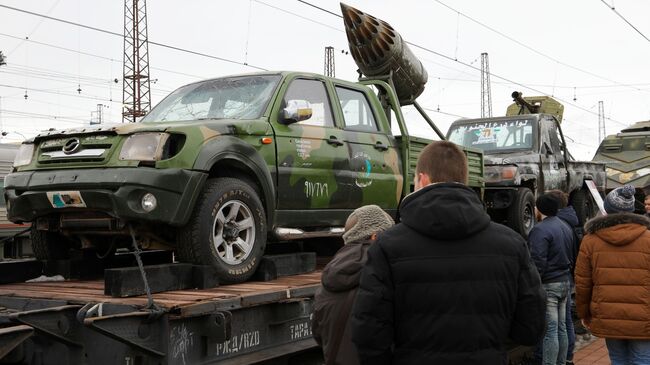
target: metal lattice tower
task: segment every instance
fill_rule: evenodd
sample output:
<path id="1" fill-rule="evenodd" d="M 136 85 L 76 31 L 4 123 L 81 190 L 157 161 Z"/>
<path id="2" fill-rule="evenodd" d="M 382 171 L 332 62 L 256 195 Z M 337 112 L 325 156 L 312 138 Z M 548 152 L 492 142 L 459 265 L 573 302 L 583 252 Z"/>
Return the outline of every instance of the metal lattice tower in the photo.
<path id="1" fill-rule="evenodd" d="M 148 111 L 150 107 L 150 90 L 148 45 L 146 11 L 146 0 L 125 0 L 124 36 L 123 83 L 123 122 L 134 122 L 140 117 L 144 116 Z"/>
<path id="2" fill-rule="evenodd" d="M 327 46 L 329 47 L 325 47 L 325 56 L 324 71 L 324 75 L 330 77 L 335 77 L 335 67 L 334 52 L 334 48 L 331 46 Z"/>
<path id="3" fill-rule="evenodd" d="M 605 122 L 604 109 L 604 105 L 603 101 L 599 101 L 598 104 L 598 119 L 599 123 L 598 130 L 598 143 L 599 143 L 606 137 Z"/>
<path id="4" fill-rule="evenodd" d="M 103 108 L 106 107 L 102 104 L 97 104 L 97 110 L 91 113 L 90 125 L 98 124 L 102 124 L 103 122 Z"/>
<path id="5" fill-rule="evenodd" d="M 490 79 L 489 62 L 487 53 L 482 53 L 481 56 L 481 117 L 483 118 L 488 117 L 492 117 L 492 111 L 491 92 Z"/>

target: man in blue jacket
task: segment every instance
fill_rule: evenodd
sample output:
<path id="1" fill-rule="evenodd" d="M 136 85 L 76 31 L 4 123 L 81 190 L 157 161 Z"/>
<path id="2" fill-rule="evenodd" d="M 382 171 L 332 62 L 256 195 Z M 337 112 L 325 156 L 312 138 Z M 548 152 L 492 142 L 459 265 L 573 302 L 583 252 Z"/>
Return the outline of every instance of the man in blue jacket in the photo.
<path id="1" fill-rule="evenodd" d="M 572 309 L 575 310 L 572 301 L 571 295 L 574 285 L 573 279 L 576 261 L 579 250 L 580 242 L 584 234 L 583 228 L 580 224 L 574 207 L 568 204 L 568 195 L 560 190 L 552 190 L 547 192 L 554 195 L 560 203 L 560 209 L 558 210 L 557 217 L 570 227 L 573 232 L 573 239 L 572 246 L 567 247 L 567 252 L 571 266 L 570 279 L 570 284 L 569 293 L 567 297 L 566 312 L 566 328 L 568 339 L 568 347 L 566 361 L 566 365 L 573 365 L 573 355 L 575 348 L 576 330 L 574 326 Z M 583 326 L 582 330 L 586 331 Z"/>
<path id="2" fill-rule="evenodd" d="M 569 289 L 570 269 L 570 261 L 567 248 L 573 245 L 574 240 L 571 228 L 556 216 L 561 202 L 551 193 L 546 193 L 539 196 L 536 201 L 536 213 L 540 221 L 530 232 L 528 242 L 532 258 L 538 270 L 543 286 L 546 291 L 546 332 L 542 344 L 542 364 L 547 365 L 564 365 L 566 360 L 568 343 L 566 328 L 566 302 Z"/>

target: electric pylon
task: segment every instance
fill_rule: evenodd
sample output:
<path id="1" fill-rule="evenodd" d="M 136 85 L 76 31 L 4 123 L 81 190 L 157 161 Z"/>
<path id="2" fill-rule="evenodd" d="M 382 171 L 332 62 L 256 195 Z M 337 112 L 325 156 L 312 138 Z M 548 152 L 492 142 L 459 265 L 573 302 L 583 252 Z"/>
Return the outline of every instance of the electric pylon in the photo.
<path id="1" fill-rule="evenodd" d="M 491 88 L 490 83 L 490 75 L 489 66 L 488 53 L 482 53 L 481 56 L 481 117 L 483 118 L 488 117 L 492 117 Z"/>
<path id="2" fill-rule="evenodd" d="M 140 117 L 144 116 L 148 111 L 150 107 L 150 88 L 148 42 L 147 32 L 146 9 L 146 0 L 125 0 L 124 37 L 124 44 L 123 73 L 124 77 L 123 88 L 123 122 L 134 122 Z"/>
<path id="3" fill-rule="evenodd" d="M 334 52 L 334 48 L 330 46 L 326 47 L 325 48 L 325 56 L 324 71 L 324 75 L 330 77 L 335 77 L 335 67 Z"/>
<path id="4" fill-rule="evenodd" d="M 603 101 L 599 101 L 598 104 L 598 119 L 599 123 L 598 132 L 598 143 L 599 143 L 606 137 L 605 122 L 604 109 L 604 105 Z"/>

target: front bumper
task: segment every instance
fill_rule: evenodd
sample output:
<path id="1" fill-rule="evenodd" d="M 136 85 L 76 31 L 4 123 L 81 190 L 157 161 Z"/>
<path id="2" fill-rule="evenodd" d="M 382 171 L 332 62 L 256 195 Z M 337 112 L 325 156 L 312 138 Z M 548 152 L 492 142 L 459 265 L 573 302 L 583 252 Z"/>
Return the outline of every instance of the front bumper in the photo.
<path id="1" fill-rule="evenodd" d="M 8 219 L 17 223 L 32 221 L 40 217 L 65 213 L 102 212 L 120 220 L 155 222 L 179 226 L 184 225 L 188 220 L 195 202 L 207 177 L 206 173 L 180 169 L 158 169 L 145 167 L 129 168 L 84 169 L 16 172 L 5 177 L 5 197 L 8 203 Z M 55 208 L 48 198 L 47 192 L 79 191 L 86 206 L 82 208 L 67 207 L 63 208 Z M 140 202 L 144 193 L 151 193 L 156 196 L 158 205 L 152 212 L 145 212 L 141 207 Z"/>
<path id="2" fill-rule="evenodd" d="M 486 186 L 484 194 L 484 198 L 485 206 L 489 209 L 505 209 L 509 207 L 514 201 L 517 190 L 517 187 L 499 186 Z"/>

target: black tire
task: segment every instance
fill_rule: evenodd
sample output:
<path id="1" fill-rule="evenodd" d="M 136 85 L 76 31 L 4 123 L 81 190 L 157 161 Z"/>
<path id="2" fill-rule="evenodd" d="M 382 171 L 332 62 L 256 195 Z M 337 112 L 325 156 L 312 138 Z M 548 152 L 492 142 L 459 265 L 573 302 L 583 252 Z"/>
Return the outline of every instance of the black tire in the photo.
<path id="1" fill-rule="evenodd" d="M 507 209 L 507 216 L 508 226 L 520 234 L 523 238 L 527 238 L 530 231 L 533 227 L 535 223 L 535 199 L 532 191 L 528 188 L 519 188 L 515 194 L 515 198 L 511 205 Z"/>
<path id="2" fill-rule="evenodd" d="M 590 219 L 596 216 L 597 212 L 595 203 L 588 190 L 584 189 L 580 189 L 573 194 L 570 204 L 574 207 L 580 224 L 582 226 Z"/>
<path id="3" fill-rule="evenodd" d="M 30 235 L 31 233 L 31 242 L 33 253 L 36 259 L 48 261 L 66 259 L 70 257 L 70 244 L 65 238 L 58 234 L 53 232 L 39 230 L 32 224 Z"/>
<path id="4" fill-rule="evenodd" d="M 214 178 L 207 181 L 203 191 L 198 199 L 189 222 L 183 228 L 179 229 L 177 237 L 177 253 L 180 260 L 202 265 L 209 265 L 214 267 L 221 283 L 236 283 L 245 281 L 254 273 L 264 253 L 266 242 L 266 219 L 262 203 L 256 192 L 247 182 L 233 178 Z M 246 222 L 247 229 L 241 231 L 237 222 Z M 229 216 L 233 211 L 236 216 L 229 221 Z"/>

